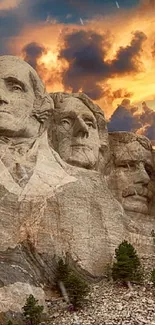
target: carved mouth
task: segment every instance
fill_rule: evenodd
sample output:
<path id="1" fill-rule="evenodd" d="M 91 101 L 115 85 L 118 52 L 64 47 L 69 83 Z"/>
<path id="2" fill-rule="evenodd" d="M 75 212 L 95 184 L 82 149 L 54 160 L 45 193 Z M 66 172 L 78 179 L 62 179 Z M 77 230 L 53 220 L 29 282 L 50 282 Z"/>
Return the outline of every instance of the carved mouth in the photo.
<path id="1" fill-rule="evenodd" d="M 7 111 L 3 110 L 0 110 L 0 113 L 4 113 L 12 115 L 11 114 L 11 113 Z"/>
<path id="2" fill-rule="evenodd" d="M 134 200 L 144 202 L 142 203 L 147 203 L 148 201 L 148 197 L 140 195 L 134 195 L 133 198 Z"/>
<path id="3" fill-rule="evenodd" d="M 129 212 L 140 213 L 146 215 L 148 214 L 149 208 L 148 203 L 148 199 L 146 197 L 138 195 L 132 195 L 134 196 L 130 196 L 126 197 L 124 201 L 123 200 L 123 204 L 124 210 L 125 210 Z"/>
<path id="4" fill-rule="evenodd" d="M 141 195 L 134 193 L 136 194 L 130 194 L 122 197 L 126 198 L 129 197 L 136 199 L 142 199 L 144 202 L 144 200 L 148 200 L 149 199 L 148 195 Z"/>
<path id="5" fill-rule="evenodd" d="M 144 203 L 147 203 L 148 201 L 148 196 L 141 195 L 135 194 L 133 195 L 129 195 L 125 197 L 124 198 L 124 199 L 128 199 L 129 198 L 131 200 L 136 201 L 140 201 Z"/>
<path id="6" fill-rule="evenodd" d="M 148 191 L 148 188 L 137 188 L 137 189 L 132 187 L 130 188 L 126 188 L 128 189 L 123 190 L 122 195 L 124 198 L 131 197 L 135 198 L 133 199 L 138 198 L 136 199 L 141 198 L 146 200 L 150 200 L 152 197 L 152 193 L 149 189 Z"/>
<path id="7" fill-rule="evenodd" d="M 91 150 L 93 149 L 89 146 L 85 144 L 75 144 L 70 147 L 75 148 L 87 148 Z"/>

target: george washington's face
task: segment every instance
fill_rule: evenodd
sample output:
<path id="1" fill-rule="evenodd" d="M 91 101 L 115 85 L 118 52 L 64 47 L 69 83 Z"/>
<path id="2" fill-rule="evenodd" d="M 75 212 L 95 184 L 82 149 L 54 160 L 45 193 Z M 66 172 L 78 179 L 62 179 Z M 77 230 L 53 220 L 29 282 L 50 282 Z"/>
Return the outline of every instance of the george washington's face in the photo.
<path id="1" fill-rule="evenodd" d="M 11 137 L 31 137 L 37 135 L 39 128 L 40 124 L 35 118 L 31 116 L 32 114 L 35 99 L 35 95 L 33 89 L 30 79 L 28 65 L 23 61 L 13 61 L 13 59 L 9 57 L 1 58 L 0 61 L 0 135 Z"/>
<path id="2" fill-rule="evenodd" d="M 120 143 L 115 145 L 112 149 L 114 160 L 114 168 L 109 177 L 109 186 L 113 193 L 116 198 L 121 202 L 124 209 L 128 214 L 134 213 L 139 214 L 148 214 L 149 210 L 149 203 L 152 197 L 151 191 L 149 190 L 150 178 L 153 171 L 153 164 L 152 155 L 151 151 L 146 149 L 137 141 L 135 141 L 128 143 Z"/>
<path id="3" fill-rule="evenodd" d="M 72 165 L 90 169 L 95 169 L 98 161 L 99 150 L 100 144 L 97 125 L 96 119 L 94 115 L 85 104 L 78 99 L 74 98 L 67 98 L 60 104 L 60 108 L 55 110 L 54 116 L 56 127 L 52 132 L 53 146 L 63 160 Z"/>

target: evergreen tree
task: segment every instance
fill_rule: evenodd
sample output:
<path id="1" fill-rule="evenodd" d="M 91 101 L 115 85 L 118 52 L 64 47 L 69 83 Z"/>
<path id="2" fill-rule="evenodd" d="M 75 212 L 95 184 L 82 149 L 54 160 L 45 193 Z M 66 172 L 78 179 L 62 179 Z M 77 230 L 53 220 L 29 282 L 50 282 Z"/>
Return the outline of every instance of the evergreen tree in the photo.
<path id="1" fill-rule="evenodd" d="M 58 263 L 57 274 L 57 280 L 58 284 L 61 280 L 63 282 L 63 286 L 64 285 L 68 295 L 69 299 L 71 303 L 75 308 L 77 307 L 81 307 L 85 297 L 89 291 L 89 287 L 87 283 L 78 275 L 71 269 L 67 263 L 64 263 L 62 259 L 60 259 Z"/>
<path id="2" fill-rule="evenodd" d="M 112 276 L 114 281 L 120 281 L 123 283 L 133 282 L 136 283 L 141 282 L 143 275 L 141 264 L 138 256 L 136 251 L 132 245 L 126 241 L 124 240 L 118 247 L 115 251 L 115 254 L 116 262 L 113 263 L 112 270 Z"/>
<path id="3" fill-rule="evenodd" d="M 67 277 L 64 282 L 64 284 L 68 293 L 69 299 L 70 297 L 70 301 L 76 309 L 76 307 L 81 307 L 85 297 L 87 294 L 89 290 L 88 284 L 84 281 L 72 271 L 70 269 L 70 271 Z"/>
<path id="4" fill-rule="evenodd" d="M 38 300 L 36 300 L 34 296 L 32 294 L 27 298 L 26 303 L 22 308 L 23 310 L 23 314 L 25 318 L 28 322 L 28 324 L 33 325 L 38 325 L 41 319 L 41 317 L 44 307 L 42 305 L 38 305 Z"/>
<path id="5" fill-rule="evenodd" d="M 155 287 L 155 269 L 153 269 L 151 273 L 151 280 L 150 278 L 151 282 L 153 282 L 153 286 Z"/>
<path id="6" fill-rule="evenodd" d="M 70 269 L 67 263 L 64 263 L 62 259 L 59 259 L 57 269 L 57 281 L 60 281 L 65 282 L 65 281 L 67 278 L 70 271 Z"/>

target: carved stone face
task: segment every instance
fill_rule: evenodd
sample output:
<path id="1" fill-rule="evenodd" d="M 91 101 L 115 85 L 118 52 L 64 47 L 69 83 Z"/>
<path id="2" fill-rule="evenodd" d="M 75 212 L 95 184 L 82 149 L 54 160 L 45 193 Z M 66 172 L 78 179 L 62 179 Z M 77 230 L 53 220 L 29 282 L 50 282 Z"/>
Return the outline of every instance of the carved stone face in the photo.
<path id="1" fill-rule="evenodd" d="M 30 82 L 29 71 L 29 67 L 26 63 L 19 60 L 14 62 L 13 58 L 8 56 L 3 59 L 3 56 L 0 60 L 0 135 L 11 137 L 21 136 L 22 137 L 31 137 L 37 135 L 39 127 L 39 122 L 33 117 L 31 115 L 33 108 L 35 97 L 32 86 Z"/>
<path id="2" fill-rule="evenodd" d="M 60 104 L 60 108 L 55 111 L 54 116 L 56 127 L 52 134 L 53 147 L 59 154 L 61 158 L 69 164 L 90 169 L 95 168 L 98 161 L 99 150 L 100 144 L 98 132 L 97 123 L 94 115 L 86 105 L 76 98 L 67 98 Z"/>
<path id="3" fill-rule="evenodd" d="M 114 167 L 108 179 L 109 186 L 112 191 L 114 195 L 121 203 L 123 207 L 127 214 L 136 214 L 138 213 L 147 215 L 149 212 L 149 203 L 152 197 L 152 193 L 149 187 L 150 182 L 151 174 L 153 170 L 153 163 L 151 150 L 145 149 L 138 141 L 134 141 L 129 143 L 116 143 L 111 149 L 113 154 L 114 162 Z"/>

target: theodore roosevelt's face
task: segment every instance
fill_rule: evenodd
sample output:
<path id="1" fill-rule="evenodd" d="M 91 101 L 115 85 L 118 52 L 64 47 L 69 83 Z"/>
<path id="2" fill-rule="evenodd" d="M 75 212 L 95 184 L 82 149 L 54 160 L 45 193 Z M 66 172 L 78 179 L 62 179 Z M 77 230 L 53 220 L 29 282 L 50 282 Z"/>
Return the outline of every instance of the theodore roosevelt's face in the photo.
<path id="1" fill-rule="evenodd" d="M 54 116 L 56 127 L 52 133 L 53 145 L 54 149 L 58 152 L 61 158 L 69 164 L 85 168 L 91 169 L 95 169 L 98 161 L 99 150 L 100 144 L 97 125 L 96 119 L 94 115 L 87 106 L 83 103 L 79 99 L 70 97 L 72 98 L 67 98 L 60 104 L 60 108 L 57 110 L 55 110 Z"/>
<path id="2" fill-rule="evenodd" d="M 108 179 L 110 189 L 111 189 L 115 197 L 121 202 L 124 209 L 127 213 L 133 213 L 148 214 L 149 210 L 149 203 L 152 197 L 152 193 L 149 189 L 150 178 L 153 170 L 153 166 L 152 155 L 150 150 L 146 150 L 138 141 L 134 141 L 130 143 L 120 143 L 114 147 L 112 149 L 114 160 L 114 168 L 110 175 Z"/>

